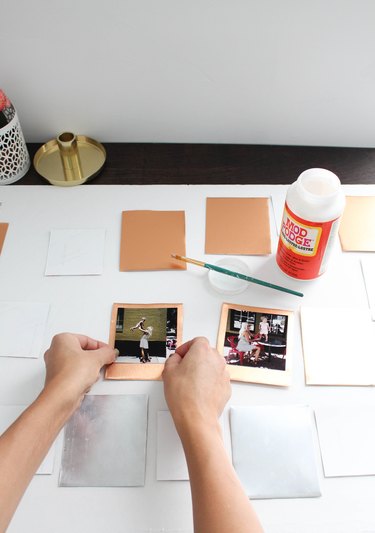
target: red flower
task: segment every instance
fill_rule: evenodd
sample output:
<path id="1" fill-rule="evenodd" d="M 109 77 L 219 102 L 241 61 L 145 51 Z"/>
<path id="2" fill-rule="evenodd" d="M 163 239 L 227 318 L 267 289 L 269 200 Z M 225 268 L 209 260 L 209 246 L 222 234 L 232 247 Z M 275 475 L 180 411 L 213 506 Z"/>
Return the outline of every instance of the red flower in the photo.
<path id="1" fill-rule="evenodd" d="M 4 92 L 0 89 L 0 111 L 1 111 L 5 108 L 10 106 L 11 104 L 10 100 L 7 97 Z"/>

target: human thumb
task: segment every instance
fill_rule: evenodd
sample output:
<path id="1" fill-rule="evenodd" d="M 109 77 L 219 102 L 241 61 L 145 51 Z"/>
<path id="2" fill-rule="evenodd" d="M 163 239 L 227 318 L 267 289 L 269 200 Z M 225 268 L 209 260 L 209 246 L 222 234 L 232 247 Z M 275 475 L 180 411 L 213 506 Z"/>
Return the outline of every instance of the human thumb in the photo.
<path id="1" fill-rule="evenodd" d="M 101 366 L 107 365 L 114 362 L 116 358 L 117 358 L 119 354 L 119 350 L 113 348 L 109 346 L 103 346 L 98 349 L 93 351 L 98 358 L 99 361 Z"/>

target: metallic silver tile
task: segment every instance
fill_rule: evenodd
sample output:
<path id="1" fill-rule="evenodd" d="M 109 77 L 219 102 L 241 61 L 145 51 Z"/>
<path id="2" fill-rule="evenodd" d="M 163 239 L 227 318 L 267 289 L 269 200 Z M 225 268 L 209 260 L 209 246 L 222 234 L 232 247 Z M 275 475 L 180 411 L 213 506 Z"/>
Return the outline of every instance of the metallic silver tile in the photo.
<path id="1" fill-rule="evenodd" d="M 145 475 L 147 430 L 147 417 L 148 395 L 87 395 L 78 411 L 74 414 L 65 427 L 63 454 L 59 482 L 59 486 L 82 487 L 98 486 L 105 487 L 144 486 Z"/>

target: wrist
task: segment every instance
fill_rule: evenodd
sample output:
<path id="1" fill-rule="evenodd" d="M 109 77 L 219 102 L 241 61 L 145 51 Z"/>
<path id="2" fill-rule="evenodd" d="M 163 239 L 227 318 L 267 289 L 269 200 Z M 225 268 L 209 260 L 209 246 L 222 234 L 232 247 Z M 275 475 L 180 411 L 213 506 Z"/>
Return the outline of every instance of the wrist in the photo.
<path id="1" fill-rule="evenodd" d="M 63 421 L 63 419 L 67 420 L 79 406 L 83 397 L 78 395 L 74 392 L 62 386 L 58 381 L 52 380 L 46 384 L 38 397 L 36 401 L 48 405 Z"/>
<path id="2" fill-rule="evenodd" d="M 195 446 L 196 445 L 200 446 L 208 440 L 217 439 L 222 440 L 221 426 L 217 418 L 208 419 L 197 416 L 194 417 L 182 418 L 176 421 L 175 422 L 176 427 L 183 445 Z"/>

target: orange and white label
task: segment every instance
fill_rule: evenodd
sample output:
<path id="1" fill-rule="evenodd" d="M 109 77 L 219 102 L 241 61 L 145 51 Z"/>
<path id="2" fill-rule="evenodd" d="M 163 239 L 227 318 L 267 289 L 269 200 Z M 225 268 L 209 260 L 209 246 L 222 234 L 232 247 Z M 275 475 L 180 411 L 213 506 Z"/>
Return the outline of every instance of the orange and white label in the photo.
<path id="1" fill-rule="evenodd" d="M 292 277 L 299 279 L 314 279 L 323 273 L 328 259 L 338 227 L 338 218 L 327 222 L 317 222 L 305 220 L 299 217 L 290 210 L 287 204 L 285 204 L 276 259 L 277 263 L 283 272 Z"/>

